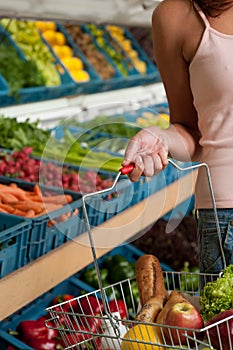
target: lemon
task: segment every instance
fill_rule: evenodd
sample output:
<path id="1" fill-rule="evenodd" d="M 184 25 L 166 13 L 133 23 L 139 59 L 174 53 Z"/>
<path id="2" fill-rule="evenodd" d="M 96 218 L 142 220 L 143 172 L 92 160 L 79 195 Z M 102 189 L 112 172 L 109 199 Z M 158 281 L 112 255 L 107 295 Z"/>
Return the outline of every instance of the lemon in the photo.
<path id="1" fill-rule="evenodd" d="M 132 50 L 132 45 L 130 40 L 124 39 L 126 40 L 121 41 L 121 45 L 125 51 L 129 51 Z"/>
<path id="2" fill-rule="evenodd" d="M 66 57 L 72 57 L 72 53 L 73 53 L 71 48 L 67 45 L 61 45 L 63 46 L 57 45 L 53 45 L 52 47 L 54 51 L 60 59 L 62 59 Z"/>
<path id="3" fill-rule="evenodd" d="M 72 57 L 73 52 L 71 47 L 67 45 L 62 45 L 64 46 L 60 46 L 60 53 L 62 57 Z"/>
<path id="4" fill-rule="evenodd" d="M 46 26 L 48 30 L 51 30 L 56 31 L 56 23 L 51 21 L 46 21 L 45 24 L 46 22 Z"/>
<path id="5" fill-rule="evenodd" d="M 77 57 L 65 57 L 61 59 L 62 63 L 66 66 L 68 70 L 82 70 L 83 68 L 83 64 L 82 60 Z"/>
<path id="6" fill-rule="evenodd" d="M 77 82 L 88 82 L 90 80 L 90 76 L 89 75 L 86 71 L 82 70 L 77 70 L 79 71 L 74 70 L 73 72 L 71 69 L 70 73 L 73 79 Z"/>
<path id="7" fill-rule="evenodd" d="M 47 28 L 46 22 L 42 21 L 36 21 L 35 23 L 36 27 L 39 31 L 43 32 L 48 29 Z"/>
<path id="8" fill-rule="evenodd" d="M 42 33 L 42 34 L 45 40 L 51 45 L 55 45 L 56 43 L 56 32 L 52 30 L 47 30 Z"/>
<path id="9" fill-rule="evenodd" d="M 62 58 L 61 53 L 61 46 L 59 45 L 52 45 L 52 48 L 56 55 L 60 58 Z"/>
<path id="10" fill-rule="evenodd" d="M 63 33 L 59 32 L 55 32 L 55 41 L 57 45 L 65 45 L 66 41 L 65 35 Z"/>
<path id="11" fill-rule="evenodd" d="M 130 49 L 132 50 L 128 51 L 128 56 L 134 59 L 138 57 L 138 52 L 136 50 Z"/>
<path id="12" fill-rule="evenodd" d="M 147 68 L 147 66 L 145 62 L 137 59 L 135 59 L 134 58 L 133 63 L 136 69 L 137 70 L 142 74 L 146 74 Z"/>
<path id="13" fill-rule="evenodd" d="M 133 327 L 129 329 L 125 335 L 121 345 L 122 350 L 164 350 L 164 347 L 156 344 L 161 344 L 163 343 L 161 338 L 157 330 L 156 326 L 152 326 L 140 324 L 138 324 Z M 154 345 L 145 344 L 145 342 L 150 342 Z M 124 340 L 124 339 L 128 339 L 129 341 Z"/>

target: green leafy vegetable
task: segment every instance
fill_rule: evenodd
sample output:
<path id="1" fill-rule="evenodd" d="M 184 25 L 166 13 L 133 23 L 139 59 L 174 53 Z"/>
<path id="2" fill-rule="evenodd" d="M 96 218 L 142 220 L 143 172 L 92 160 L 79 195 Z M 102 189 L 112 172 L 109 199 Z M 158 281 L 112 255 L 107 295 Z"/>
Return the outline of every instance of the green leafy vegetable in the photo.
<path id="1" fill-rule="evenodd" d="M 201 313 L 205 321 L 209 320 L 214 316 L 223 311 L 228 310 L 233 308 L 233 265 L 229 265 L 225 270 L 224 274 L 216 280 L 212 282 L 208 282 L 207 284 L 200 293 L 200 299 Z"/>
<path id="2" fill-rule="evenodd" d="M 3 116 L 5 115 L 0 115 L 0 147 L 12 150 L 16 149 L 20 150 L 25 147 L 29 146 L 37 149 L 43 149 L 46 143 L 50 137 L 50 131 L 41 129 L 38 126 L 39 121 L 34 122 L 30 122 L 28 119 L 22 122 L 17 121 L 17 118 L 9 117 Z"/>
<path id="3" fill-rule="evenodd" d="M 55 59 L 52 54 L 47 45 L 43 41 L 36 27 L 35 22 L 31 21 L 12 19 L 9 23 L 9 19 L 4 18 L 0 20 L 0 24 L 7 29 L 11 37 L 18 46 L 23 52 L 28 62 L 29 61 L 33 61 L 44 80 L 46 86 L 59 86 L 61 83 L 61 78 L 56 67 Z"/>
<path id="4" fill-rule="evenodd" d="M 0 45 L 0 72 L 7 82 L 10 90 L 10 94 L 17 98 L 18 93 L 21 88 L 33 87 L 38 86 L 45 86 L 45 80 L 41 73 L 38 69 L 34 61 L 27 61 L 20 58 L 17 52 L 14 47 L 10 45 L 5 37 Z"/>

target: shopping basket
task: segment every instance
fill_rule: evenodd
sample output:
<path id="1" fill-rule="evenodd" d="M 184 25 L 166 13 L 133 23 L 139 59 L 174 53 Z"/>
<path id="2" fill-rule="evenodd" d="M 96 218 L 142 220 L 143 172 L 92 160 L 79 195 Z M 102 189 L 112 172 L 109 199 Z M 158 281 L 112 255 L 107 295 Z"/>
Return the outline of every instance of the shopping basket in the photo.
<path id="1" fill-rule="evenodd" d="M 214 324 L 198 329 L 194 329 L 162 325 L 154 323 L 144 323 L 134 320 L 140 306 L 136 287 L 136 281 L 135 277 L 118 282 L 108 286 L 103 286 L 102 282 L 86 208 L 85 203 L 86 198 L 94 195 L 106 193 L 114 188 L 120 176 L 128 173 L 132 171 L 134 165 L 120 169 L 111 188 L 84 195 L 82 199 L 84 214 L 86 221 L 88 234 L 89 238 L 99 284 L 99 289 L 65 302 L 51 306 L 46 309 L 50 313 L 50 318 L 45 322 L 47 327 L 58 330 L 61 338 L 63 349 L 95 350 L 153 350 L 176 349 L 214 349 L 211 342 L 211 338 L 210 334 L 213 327 L 217 327 L 218 341 L 220 350 L 224 350 L 233 349 L 233 345 L 231 341 L 230 328 L 229 321 L 233 316 L 231 316 Z M 199 303 L 200 281 L 205 284 L 210 281 L 216 280 L 221 274 L 214 274 L 168 271 L 163 271 L 166 290 L 169 291 L 175 290 L 185 293 L 186 298 L 199 307 Z M 197 168 L 202 166 L 206 169 L 216 222 L 216 226 L 221 247 L 221 236 L 213 190 L 208 166 L 204 163 L 196 164 L 183 168 L 179 167 L 173 160 L 169 159 L 169 162 L 179 170 L 183 171 Z M 224 349 L 223 342 L 220 335 L 219 328 L 225 323 L 228 333 L 229 345 L 228 349 Z M 174 341 L 171 332 L 172 327 L 176 331 L 178 340 Z M 225 257 L 222 249 L 223 266 L 226 267 Z M 170 339 L 168 343 L 165 332 L 170 334 Z M 185 339 L 185 346 L 181 338 L 180 333 Z"/>

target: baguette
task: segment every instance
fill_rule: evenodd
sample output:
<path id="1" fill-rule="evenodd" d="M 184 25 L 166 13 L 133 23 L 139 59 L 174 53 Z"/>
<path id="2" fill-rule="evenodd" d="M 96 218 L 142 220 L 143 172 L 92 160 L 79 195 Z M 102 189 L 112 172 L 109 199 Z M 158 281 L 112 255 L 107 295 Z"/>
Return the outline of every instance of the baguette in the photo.
<path id="1" fill-rule="evenodd" d="M 162 297 L 156 296 L 158 297 L 153 297 L 150 299 L 145 303 L 137 314 L 135 318 L 137 321 L 144 322 L 154 322 L 158 314 L 162 309 L 163 307 L 164 300 Z"/>
<path id="2" fill-rule="evenodd" d="M 141 305 L 141 309 L 136 316 L 136 320 L 143 322 L 153 322 L 162 308 L 167 298 L 167 292 L 165 287 L 163 273 L 159 260 L 153 255 L 147 254 L 143 254 L 136 262 L 135 268 L 136 276 L 136 280 L 138 288 L 139 293 L 139 297 Z"/>

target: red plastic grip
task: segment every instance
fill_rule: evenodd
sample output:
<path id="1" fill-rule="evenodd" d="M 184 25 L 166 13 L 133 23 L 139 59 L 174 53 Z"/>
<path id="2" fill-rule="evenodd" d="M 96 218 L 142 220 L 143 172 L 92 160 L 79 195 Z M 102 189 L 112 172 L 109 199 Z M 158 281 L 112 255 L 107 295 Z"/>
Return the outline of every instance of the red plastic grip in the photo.
<path id="1" fill-rule="evenodd" d="M 120 171 L 122 175 L 126 175 L 130 173 L 131 173 L 134 168 L 134 164 L 131 164 L 127 166 L 123 166 L 120 170 Z"/>

